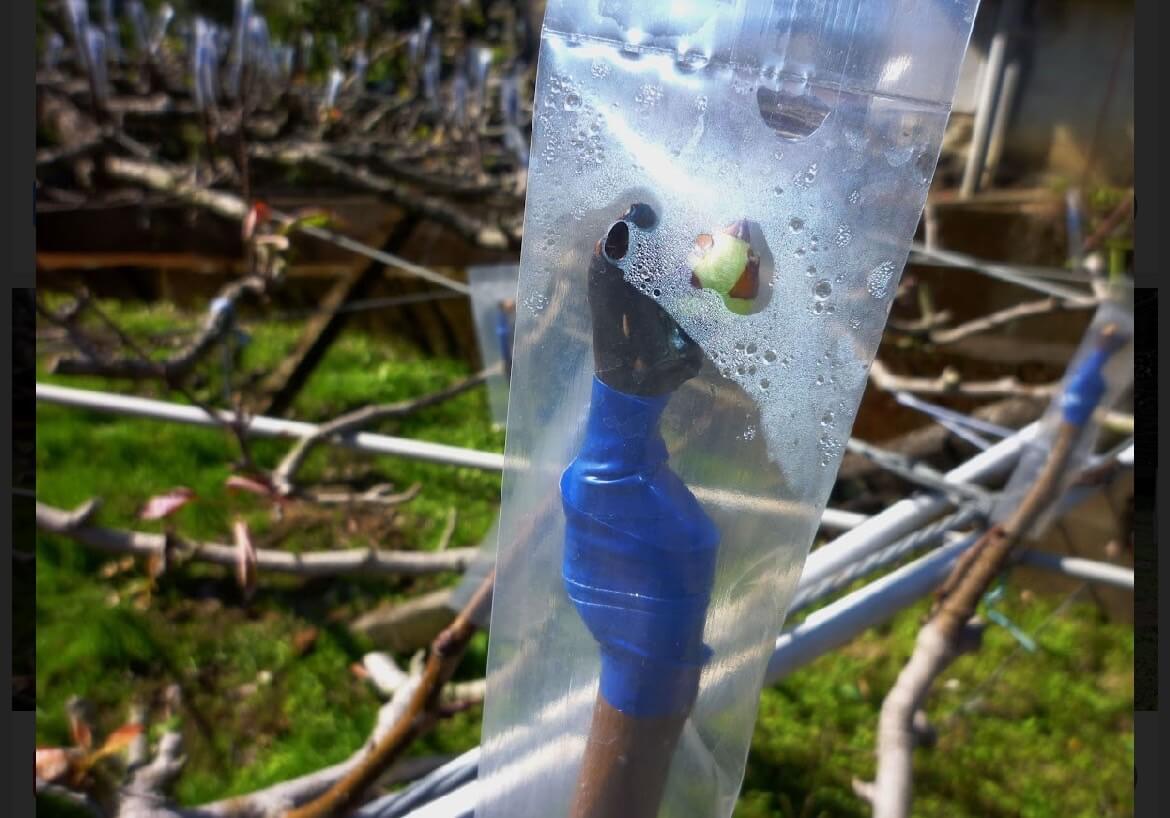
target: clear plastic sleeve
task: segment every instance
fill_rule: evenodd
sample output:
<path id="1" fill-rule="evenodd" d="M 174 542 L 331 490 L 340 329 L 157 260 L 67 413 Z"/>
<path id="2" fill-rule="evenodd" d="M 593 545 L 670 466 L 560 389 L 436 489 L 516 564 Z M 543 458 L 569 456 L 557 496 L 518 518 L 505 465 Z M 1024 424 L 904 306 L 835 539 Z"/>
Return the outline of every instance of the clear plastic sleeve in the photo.
<path id="1" fill-rule="evenodd" d="M 515 320 L 518 268 L 517 264 L 498 264 L 472 267 L 468 269 L 472 313 L 483 367 L 496 369 L 487 381 L 489 404 L 493 424 L 503 427 L 507 420 L 508 396 L 508 377 L 510 373 Z"/>
<path id="2" fill-rule="evenodd" d="M 521 262 L 481 764 L 479 818 L 623 815 L 730 816 L 739 791 L 765 667 L 831 488 L 934 169 L 975 2 L 876 0 L 845 2 L 553 2 L 548 5 L 539 60 L 524 241 Z M 590 801 L 586 784 L 624 778 L 637 783 Z M 598 736 L 618 736 L 599 755 Z"/>
<path id="3" fill-rule="evenodd" d="M 992 521 L 998 523 L 1009 517 L 1036 481 L 1047 460 L 1061 424 L 1071 416 L 1081 428 L 1065 471 L 1065 485 L 1073 480 L 1095 450 L 1100 434 L 1099 414 L 1111 407 L 1133 383 L 1133 288 L 1115 288 L 1110 297 L 1099 306 L 1062 380 L 1060 393 L 1053 399 L 1041 420 L 1041 430 L 1027 445 L 992 510 Z M 1040 537 L 1054 520 L 1055 510 L 1049 507 L 1037 520 L 1027 536 Z M 1102 333 L 1106 328 L 1125 340 L 1118 350 L 1106 350 L 1102 342 Z M 1101 362 L 1093 359 L 1106 351 L 1109 356 Z"/>

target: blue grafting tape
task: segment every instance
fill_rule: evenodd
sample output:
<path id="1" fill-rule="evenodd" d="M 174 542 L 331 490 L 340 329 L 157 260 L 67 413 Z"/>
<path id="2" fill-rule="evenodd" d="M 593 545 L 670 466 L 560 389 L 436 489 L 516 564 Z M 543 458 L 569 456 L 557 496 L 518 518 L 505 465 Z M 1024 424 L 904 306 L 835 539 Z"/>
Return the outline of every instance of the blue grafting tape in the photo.
<path id="1" fill-rule="evenodd" d="M 670 396 L 640 397 L 616 391 L 595 377 L 586 431 L 580 452 L 561 477 L 561 489 L 566 525 L 563 577 L 567 593 L 601 649 L 601 693 L 613 708 L 639 718 L 687 714 L 697 692 L 700 673 L 712 651 L 701 641 L 714 577 L 719 532 L 686 486 L 667 466 L 667 451 L 657 425 Z"/>
<path id="2" fill-rule="evenodd" d="M 1074 371 L 1065 388 L 1061 401 L 1062 416 L 1065 421 L 1076 426 L 1085 426 L 1106 391 L 1106 383 L 1102 371 L 1111 353 L 1110 350 L 1099 346 L 1088 353 Z"/>
<path id="3" fill-rule="evenodd" d="M 513 324 L 503 306 L 498 304 L 496 312 L 496 325 L 495 329 L 504 366 L 505 373 L 510 373 L 513 342 L 512 338 L 514 329 Z"/>

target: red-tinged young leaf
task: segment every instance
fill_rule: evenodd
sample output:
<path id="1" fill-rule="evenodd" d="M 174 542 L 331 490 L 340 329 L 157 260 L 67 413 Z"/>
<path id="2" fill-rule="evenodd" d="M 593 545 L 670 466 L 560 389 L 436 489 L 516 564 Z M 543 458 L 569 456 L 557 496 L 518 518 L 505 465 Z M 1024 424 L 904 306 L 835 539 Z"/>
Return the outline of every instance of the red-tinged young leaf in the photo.
<path id="1" fill-rule="evenodd" d="M 275 493 L 271 486 L 257 480 L 239 475 L 230 475 L 225 482 L 226 488 L 233 491 L 243 491 L 261 496 L 269 499 L 273 498 Z"/>
<path id="2" fill-rule="evenodd" d="M 350 665 L 350 670 L 353 675 L 359 679 L 364 680 L 368 679 L 370 675 L 368 671 L 360 662 L 355 662 Z"/>
<path id="3" fill-rule="evenodd" d="M 78 751 L 69 748 L 49 747 L 49 748 L 36 748 L 35 772 L 38 779 L 52 783 L 63 780 L 70 775 L 79 757 Z"/>
<path id="4" fill-rule="evenodd" d="M 90 754 L 85 758 L 82 766 L 88 768 L 101 759 L 115 754 L 128 747 L 136 737 L 142 733 L 144 728 L 141 724 L 126 724 L 113 731 L 106 739 L 101 748 Z"/>
<path id="5" fill-rule="evenodd" d="M 250 240 L 255 233 L 257 228 L 267 222 L 271 216 L 271 212 L 268 206 L 263 202 L 256 201 L 252 204 L 244 218 L 242 225 L 242 239 L 246 242 Z"/>
<path id="6" fill-rule="evenodd" d="M 71 737 L 75 746 L 79 748 L 87 750 L 92 747 L 93 739 L 92 731 L 87 721 L 82 717 L 70 715 L 70 725 Z"/>
<path id="7" fill-rule="evenodd" d="M 310 626 L 294 634 L 292 640 L 294 652 L 298 655 L 302 655 L 312 650 L 319 635 L 318 629 Z"/>
<path id="8" fill-rule="evenodd" d="M 255 549 L 252 543 L 247 523 L 243 519 L 237 518 L 233 523 L 233 533 L 237 548 L 236 577 L 245 597 L 251 597 L 255 589 L 257 573 L 257 559 Z"/>
<path id="9" fill-rule="evenodd" d="M 164 494 L 151 497 L 140 511 L 139 516 L 141 520 L 155 520 L 169 517 L 184 506 L 196 499 L 196 494 L 192 489 L 185 487 L 178 487 Z"/>

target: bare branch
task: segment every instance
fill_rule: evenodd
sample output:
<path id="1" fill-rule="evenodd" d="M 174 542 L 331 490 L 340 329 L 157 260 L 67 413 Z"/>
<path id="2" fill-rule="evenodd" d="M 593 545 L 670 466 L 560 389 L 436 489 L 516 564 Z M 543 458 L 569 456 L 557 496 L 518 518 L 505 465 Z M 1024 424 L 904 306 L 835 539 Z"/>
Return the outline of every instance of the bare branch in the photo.
<path id="1" fill-rule="evenodd" d="M 474 621 L 479 611 L 490 599 L 494 583 L 494 571 L 487 575 L 469 602 L 452 623 L 435 639 L 419 684 L 410 697 L 410 704 L 394 725 L 359 763 L 319 798 L 289 812 L 286 818 L 338 818 L 356 807 L 369 788 L 412 741 L 436 723 L 441 715 L 443 688 L 450 679 L 463 655 L 470 639 L 477 629 Z"/>
<path id="2" fill-rule="evenodd" d="M 301 439 L 285 456 L 272 474 L 273 483 L 282 494 L 291 495 L 295 490 L 294 485 L 295 477 L 314 447 L 325 441 L 355 432 L 362 428 L 385 420 L 401 418 L 451 399 L 483 383 L 494 370 L 487 369 L 479 372 L 431 394 L 393 403 L 364 407 L 344 414 L 319 426 L 313 434 Z"/>
<path id="3" fill-rule="evenodd" d="M 1022 303 L 997 311 L 949 329 L 932 329 L 926 334 L 931 344 L 944 345 L 955 343 L 978 334 L 990 331 L 1025 318 L 1046 315 L 1067 310 L 1095 308 L 1100 301 L 1092 297 L 1076 300 L 1051 297 Z"/>
<path id="4" fill-rule="evenodd" d="M 891 373 L 881 361 L 875 359 L 870 370 L 871 381 L 880 389 L 891 392 L 901 391 L 919 394 L 942 395 L 957 395 L 973 397 L 1011 396 L 1049 399 L 1059 390 L 1059 384 L 1027 384 L 1012 376 L 1003 377 L 995 380 L 964 382 L 956 371 L 950 370 L 935 378 L 905 376 Z"/>
<path id="5" fill-rule="evenodd" d="M 256 549 L 257 571 L 307 577 L 350 575 L 382 575 L 415 576 L 464 570 L 477 553 L 475 548 L 456 548 L 439 553 L 364 549 L 294 553 L 270 549 Z M 167 544 L 166 535 L 104 528 L 75 522 L 75 518 L 83 508 L 71 513 L 39 502 L 36 507 L 36 522 L 39 529 L 65 536 L 81 544 L 106 553 L 125 554 L 147 557 L 160 553 Z M 238 560 L 238 548 L 234 545 L 209 542 L 187 542 L 177 537 L 171 537 L 172 557 L 201 561 L 233 568 Z"/>

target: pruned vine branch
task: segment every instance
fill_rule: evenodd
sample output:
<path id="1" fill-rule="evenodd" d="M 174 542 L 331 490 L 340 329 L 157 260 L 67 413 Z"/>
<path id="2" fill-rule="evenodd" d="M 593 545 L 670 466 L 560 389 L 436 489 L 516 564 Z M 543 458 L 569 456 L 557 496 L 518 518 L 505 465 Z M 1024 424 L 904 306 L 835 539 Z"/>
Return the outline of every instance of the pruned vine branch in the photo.
<path id="1" fill-rule="evenodd" d="M 476 548 L 455 548 L 437 552 L 389 551 L 372 548 L 295 553 L 269 549 L 256 549 L 256 571 L 306 577 L 353 575 L 382 575 L 415 576 L 464 570 L 474 557 Z M 165 553 L 178 560 L 194 560 L 233 568 L 239 559 L 237 545 L 209 542 L 191 542 L 175 536 L 92 526 L 89 522 L 97 503 L 92 500 L 72 512 L 38 502 L 36 506 L 36 524 L 41 530 L 65 536 L 83 545 L 105 553 L 150 557 Z"/>

